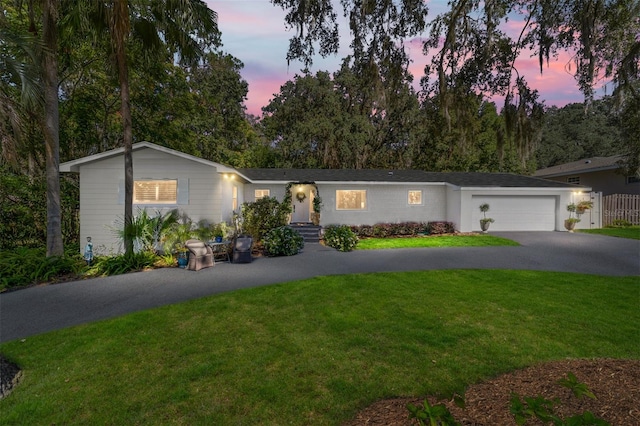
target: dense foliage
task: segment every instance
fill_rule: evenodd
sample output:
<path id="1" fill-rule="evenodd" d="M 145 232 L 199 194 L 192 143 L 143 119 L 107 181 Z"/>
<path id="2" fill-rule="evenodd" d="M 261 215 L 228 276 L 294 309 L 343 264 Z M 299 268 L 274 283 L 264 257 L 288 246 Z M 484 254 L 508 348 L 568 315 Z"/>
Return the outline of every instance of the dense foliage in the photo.
<path id="1" fill-rule="evenodd" d="M 22 247 L 11 250 L 0 251 L 0 292 L 37 283 L 55 281 L 66 276 L 77 277 L 84 269 L 85 263 L 76 250 L 70 251 L 61 256 L 46 257 L 46 251 L 42 248 L 29 248 Z"/>
<path id="2" fill-rule="evenodd" d="M 347 225 L 331 225 L 326 227 L 325 227 L 323 236 L 324 242 L 327 246 L 337 249 L 338 251 L 347 252 L 354 250 L 358 243 L 359 239 L 355 232 Z"/>
<path id="3" fill-rule="evenodd" d="M 243 232 L 253 237 L 255 241 L 261 241 L 267 232 L 273 229 L 287 225 L 287 218 L 291 211 L 291 206 L 285 203 L 281 203 L 274 197 L 263 197 L 254 202 L 244 203 L 242 206 Z"/>
<path id="4" fill-rule="evenodd" d="M 291 256 L 299 253 L 304 248 L 304 240 L 298 231 L 288 226 L 283 226 L 269 230 L 264 236 L 262 241 L 264 250 L 267 256 Z"/>

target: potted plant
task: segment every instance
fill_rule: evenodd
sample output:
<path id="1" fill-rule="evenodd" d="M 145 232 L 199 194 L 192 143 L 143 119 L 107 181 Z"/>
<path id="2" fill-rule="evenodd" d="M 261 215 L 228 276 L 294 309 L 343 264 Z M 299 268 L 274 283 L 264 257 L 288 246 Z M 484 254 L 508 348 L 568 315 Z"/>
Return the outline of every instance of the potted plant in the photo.
<path id="1" fill-rule="evenodd" d="M 579 216 L 585 213 L 585 211 L 590 209 L 594 206 L 592 201 L 580 201 L 576 206 L 576 210 L 575 212 L 577 216 Z"/>
<path id="2" fill-rule="evenodd" d="M 182 245 L 176 245 L 176 250 L 178 267 L 180 268 L 184 268 L 187 266 L 188 262 L 188 251 L 187 247 L 181 244 Z"/>
<path id="3" fill-rule="evenodd" d="M 216 243 L 217 242 L 222 242 L 224 238 L 228 235 L 229 227 L 226 223 L 227 222 L 220 222 L 215 225 L 212 230 L 212 235 Z"/>
<path id="4" fill-rule="evenodd" d="M 488 203 L 484 203 L 479 206 L 480 211 L 483 213 L 483 217 L 480 221 L 480 226 L 483 233 L 487 233 L 489 228 L 490 224 L 495 222 L 496 221 L 492 218 L 487 218 L 486 216 L 486 212 L 488 212 L 490 207 Z"/>
<path id="5" fill-rule="evenodd" d="M 313 201 L 313 211 L 311 215 L 311 219 L 314 225 L 318 226 L 320 222 L 320 213 L 322 205 L 322 200 L 318 194 L 316 193 L 314 198 Z"/>
<path id="6" fill-rule="evenodd" d="M 581 221 L 581 219 L 577 217 L 574 217 L 574 214 L 578 215 L 577 214 L 578 207 L 575 203 L 571 203 L 567 205 L 567 210 L 569 213 L 569 218 L 568 218 L 564 221 L 564 225 L 568 232 L 573 232 L 574 229 L 576 224 L 577 223 Z"/>

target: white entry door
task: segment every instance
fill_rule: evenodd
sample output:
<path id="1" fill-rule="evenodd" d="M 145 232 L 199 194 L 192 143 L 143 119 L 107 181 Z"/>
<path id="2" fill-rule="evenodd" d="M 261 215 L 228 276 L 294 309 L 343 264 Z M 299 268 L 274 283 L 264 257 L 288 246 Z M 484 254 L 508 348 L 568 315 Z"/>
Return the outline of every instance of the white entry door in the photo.
<path id="1" fill-rule="evenodd" d="M 307 185 L 296 185 L 291 188 L 292 196 L 292 205 L 293 209 L 292 216 L 292 222 L 310 222 L 310 214 L 311 198 L 310 187 Z"/>

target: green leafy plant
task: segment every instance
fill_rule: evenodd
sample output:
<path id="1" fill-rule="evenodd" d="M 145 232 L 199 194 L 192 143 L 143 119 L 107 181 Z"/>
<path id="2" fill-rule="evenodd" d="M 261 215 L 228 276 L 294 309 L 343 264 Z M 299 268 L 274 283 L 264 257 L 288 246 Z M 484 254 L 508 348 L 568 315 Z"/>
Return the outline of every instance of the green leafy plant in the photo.
<path id="1" fill-rule="evenodd" d="M 280 203 L 275 197 L 265 197 L 250 203 L 244 203 L 242 207 L 243 225 L 244 232 L 252 236 L 255 241 L 262 241 L 263 237 L 269 230 L 287 225 L 287 215 L 291 212 L 291 207 L 285 203 Z"/>
<path id="2" fill-rule="evenodd" d="M 511 398 L 510 412 L 514 415 L 515 420 L 518 425 L 525 425 L 529 419 L 535 418 L 546 425 L 550 423 L 556 426 L 578 426 L 582 425 L 605 426 L 610 425 L 606 421 L 597 417 L 589 411 L 563 419 L 555 413 L 555 408 L 559 403 L 558 399 L 546 399 L 541 396 L 521 398 L 517 393 L 512 393 Z M 586 384 L 579 381 L 573 373 L 569 372 L 565 378 L 560 379 L 557 383 L 571 390 L 577 398 L 587 397 L 595 399 L 595 395 L 590 391 Z"/>
<path id="3" fill-rule="evenodd" d="M 154 267 L 156 263 L 160 259 L 155 253 L 147 251 L 141 251 L 128 256 L 123 254 L 112 256 L 97 256 L 92 265 L 87 271 L 87 276 L 104 276 L 117 275 L 129 272 L 138 271 Z"/>
<path id="4" fill-rule="evenodd" d="M 153 217 L 145 209 L 139 209 L 136 216 L 132 220 L 131 224 L 125 227 L 123 219 L 119 221 L 119 227 L 114 230 L 123 244 L 125 235 L 129 235 L 134 240 L 134 247 L 137 252 L 142 251 L 146 251 L 153 252 L 161 250 L 161 241 L 162 237 L 178 220 L 180 216 L 177 210 L 172 210 L 163 214 L 159 209 Z"/>
<path id="5" fill-rule="evenodd" d="M 631 227 L 632 225 L 633 224 L 629 221 L 624 219 L 616 219 L 612 221 L 611 225 L 607 226 L 608 227 L 614 228 L 623 227 L 621 228 L 627 227 Z"/>
<path id="6" fill-rule="evenodd" d="M 493 223 L 496 221 L 492 218 L 487 218 L 486 216 L 486 212 L 488 212 L 490 208 L 490 206 L 488 203 L 484 203 L 479 206 L 479 208 L 483 215 L 483 219 L 480 219 L 480 223 L 484 225 L 487 224 Z"/>
<path id="7" fill-rule="evenodd" d="M 224 239 L 229 237 L 230 231 L 231 233 L 231 228 L 227 223 L 223 221 L 214 225 L 212 228 L 212 236 L 215 237 L 219 237 Z"/>
<path id="8" fill-rule="evenodd" d="M 565 220 L 565 222 L 572 223 L 577 223 L 581 221 L 581 219 L 577 217 L 574 217 L 574 214 L 577 214 L 577 205 L 574 203 L 569 203 L 566 208 L 569 213 L 569 218 Z"/>
<path id="9" fill-rule="evenodd" d="M 265 253 L 269 256 L 289 256 L 297 254 L 304 246 L 304 239 L 297 231 L 287 226 L 283 226 L 269 231 L 264 235 L 263 242 L 263 246 Z"/>
<path id="10" fill-rule="evenodd" d="M 595 395 L 591 392 L 586 384 L 579 381 L 575 375 L 571 372 L 569 372 L 566 378 L 559 379 L 557 383 L 571 390 L 576 397 L 580 398 L 584 396 L 588 397 L 592 399 L 596 399 Z"/>
<path id="11" fill-rule="evenodd" d="M 356 234 L 352 231 L 350 227 L 346 225 L 330 225 L 325 228 L 324 233 L 324 240 L 325 244 L 340 251 L 347 252 L 355 249 L 359 240 Z"/>
<path id="12" fill-rule="evenodd" d="M 46 257 L 45 249 L 41 248 L 34 249 L 30 248 L 17 248 L 9 251 L 4 251 L 0 253 L 0 291 L 25 286 L 39 282 L 54 281 L 62 276 L 73 275 L 78 275 L 82 272 L 85 265 L 77 250 L 73 252 L 67 252 L 62 256 Z"/>
<path id="13" fill-rule="evenodd" d="M 576 213 L 577 215 L 581 215 L 585 213 L 585 211 L 590 209 L 594 206 L 592 201 L 580 201 L 576 206 Z"/>
<path id="14" fill-rule="evenodd" d="M 455 426 L 460 424 L 455 420 L 447 407 L 442 404 L 430 405 L 426 398 L 422 406 L 416 406 L 412 404 L 407 404 L 407 408 L 410 413 L 409 418 L 411 419 L 415 418 L 420 426 Z"/>

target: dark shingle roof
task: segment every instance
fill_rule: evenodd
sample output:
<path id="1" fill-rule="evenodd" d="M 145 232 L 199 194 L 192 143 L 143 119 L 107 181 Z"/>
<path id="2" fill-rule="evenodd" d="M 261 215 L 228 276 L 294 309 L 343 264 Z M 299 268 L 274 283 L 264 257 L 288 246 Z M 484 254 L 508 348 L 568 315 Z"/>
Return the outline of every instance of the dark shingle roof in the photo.
<path id="1" fill-rule="evenodd" d="M 390 182 L 413 183 L 448 183 L 462 187 L 511 187 L 515 188 L 524 187 L 557 188 L 580 188 L 580 186 L 526 176 L 504 173 L 450 172 L 429 172 L 417 170 L 393 170 L 371 169 L 358 170 L 354 169 L 285 169 L 264 168 L 260 169 L 238 169 L 239 172 L 253 182 L 265 181 L 286 182 Z"/>
<path id="2" fill-rule="evenodd" d="M 619 163 L 624 156 L 618 155 L 615 156 L 605 157 L 595 157 L 583 159 L 550 167 L 538 170 L 534 174 L 534 176 L 541 177 L 546 177 L 561 176 L 565 175 L 606 170 L 616 169 L 620 167 Z"/>

